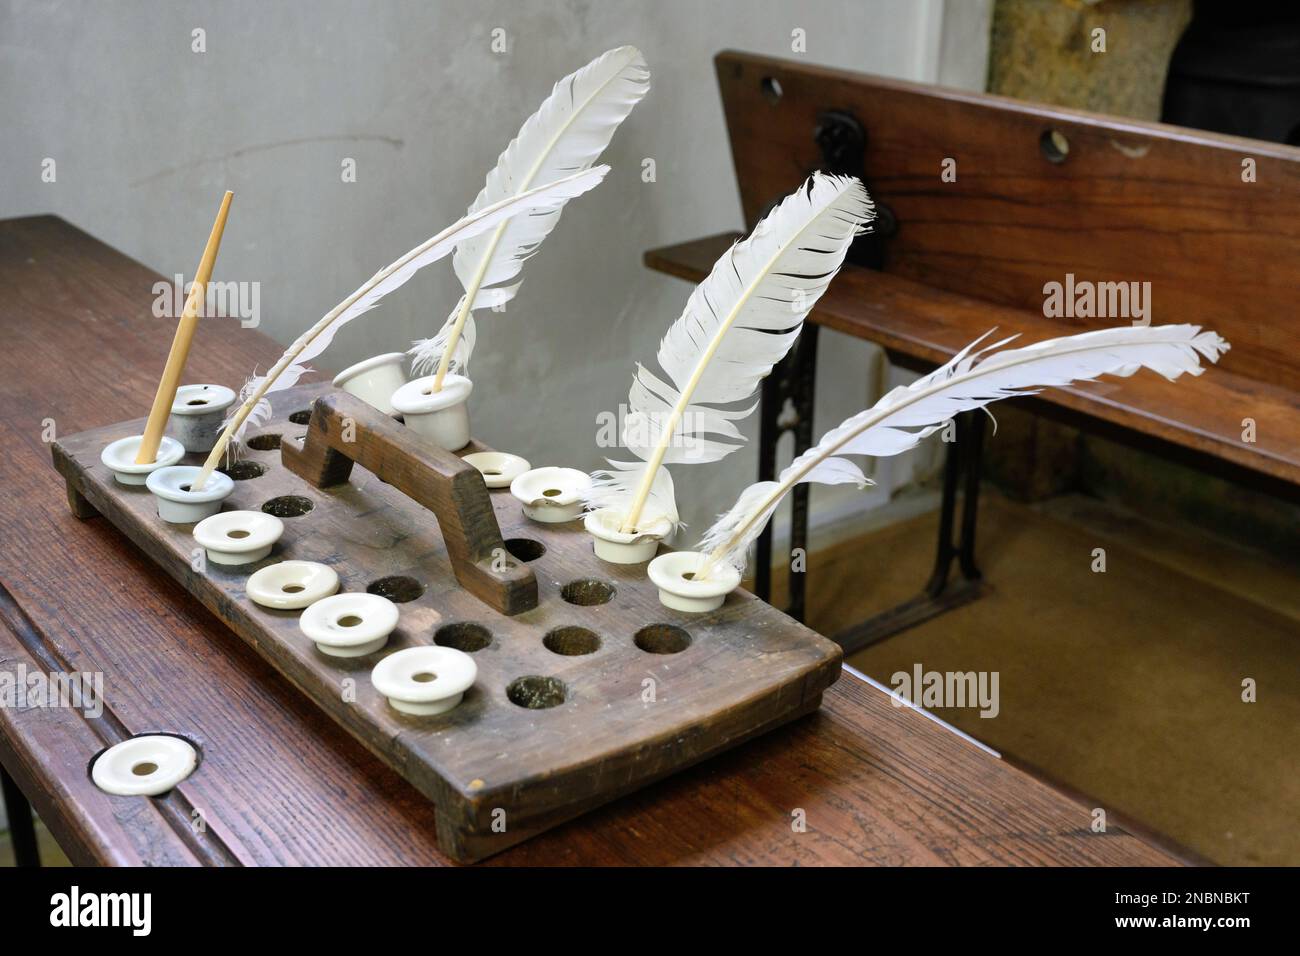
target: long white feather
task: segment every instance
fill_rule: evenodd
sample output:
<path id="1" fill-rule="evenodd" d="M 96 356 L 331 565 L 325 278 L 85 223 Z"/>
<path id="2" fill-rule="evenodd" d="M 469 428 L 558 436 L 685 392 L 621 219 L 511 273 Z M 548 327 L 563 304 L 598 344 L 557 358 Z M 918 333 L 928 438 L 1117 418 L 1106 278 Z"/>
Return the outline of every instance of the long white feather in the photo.
<path id="1" fill-rule="evenodd" d="M 629 395 L 629 408 L 622 434 L 624 447 L 639 460 L 594 473 L 588 506 L 613 508 L 624 515 L 622 531 L 634 531 L 649 503 L 651 514 L 677 516 L 665 464 L 719 461 L 745 441 L 736 424 L 755 408 L 730 409 L 716 407 L 749 399 L 798 337 L 805 318 L 841 267 L 849 246 L 873 215 L 873 205 L 862 184 L 854 178 L 816 173 L 761 221 L 750 236 L 731 247 L 692 293 L 684 311 L 662 339 L 656 358 L 668 382 L 638 363 Z"/>
<path id="2" fill-rule="evenodd" d="M 960 412 L 981 408 L 1000 399 L 1035 393 L 1043 388 L 1093 380 L 1102 375 L 1129 376 L 1145 367 L 1173 381 L 1183 374 L 1201 375 L 1200 357 L 1214 363 L 1230 346 L 1218 334 L 1188 324 L 1164 326 L 1105 329 L 1040 342 L 1020 348 L 994 351 L 1011 339 L 977 350 L 984 337 L 966 347 L 948 363 L 928 375 L 885 395 L 875 406 L 853 416 L 825 434 L 819 443 L 795 459 L 774 481 L 758 482 L 744 490 L 736 504 L 703 535 L 699 550 L 708 554 L 695 578 L 704 578 L 717 564 L 728 563 L 743 571 L 748 549 L 788 491 L 801 482 L 869 484 L 857 465 L 837 455 L 891 456 L 909 450 Z"/>
<path id="3" fill-rule="evenodd" d="M 213 448 L 200 474 L 191 485 L 193 490 L 201 490 L 230 442 L 239 440 L 249 423 L 263 421 L 271 410 L 267 395 L 290 387 L 311 369 L 305 364 L 326 349 L 341 327 L 376 306 L 387 295 L 403 285 L 420 269 L 446 256 L 467 236 L 489 230 L 510 217 L 549 209 L 595 187 L 604 177 L 610 167 L 601 166 L 574 174 L 490 205 L 459 220 L 378 272 L 293 342 L 266 375 L 252 377 L 241 390 L 242 405 L 226 420 L 224 431 Z"/>
<path id="4" fill-rule="evenodd" d="M 639 50 L 626 45 L 607 52 L 555 84 L 552 92 L 502 153 L 469 211 L 475 211 L 534 186 L 590 167 L 608 145 L 619 125 L 649 90 L 649 71 Z M 531 257 L 558 223 L 563 208 L 561 204 L 536 215 L 510 220 L 493 231 L 460 242 L 452 263 L 465 292 L 444 327 L 434 337 L 416 342 L 411 351 L 416 372 L 439 364 L 435 390 L 454 363 L 463 374 L 472 351 L 472 310 L 502 306 L 513 297 L 520 284 L 505 285 L 518 277 L 526 260 Z"/>

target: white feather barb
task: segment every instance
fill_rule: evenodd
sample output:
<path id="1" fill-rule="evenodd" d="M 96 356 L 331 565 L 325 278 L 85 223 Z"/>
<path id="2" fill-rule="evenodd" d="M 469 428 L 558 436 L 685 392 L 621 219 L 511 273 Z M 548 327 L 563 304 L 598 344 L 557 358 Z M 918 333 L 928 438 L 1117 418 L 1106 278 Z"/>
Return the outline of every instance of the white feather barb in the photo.
<path id="1" fill-rule="evenodd" d="M 770 212 L 747 238 L 733 245 L 693 291 L 681 316 L 666 332 L 656 356 L 667 382 L 639 364 L 629 393 L 629 411 L 623 430 L 623 445 L 642 463 L 623 469 L 615 486 L 593 475 L 594 487 L 606 505 L 624 515 L 622 531 L 634 531 L 653 495 L 662 509 L 664 465 L 720 461 L 745 441 L 736 424 L 755 408 L 719 408 L 752 398 L 762 380 L 797 340 L 804 320 L 837 273 L 854 238 L 864 230 L 875 211 L 863 185 L 855 178 L 817 173 Z"/>
<path id="2" fill-rule="evenodd" d="M 981 408 L 1000 399 L 1035 393 L 1043 388 L 1093 380 L 1102 375 L 1129 376 L 1145 367 L 1173 381 L 1183 374 L 1201 375 L 1201 358 L 1214 363 L 1230 345 L 1218 335 L 1189 324 L 1105 329 L 1043 341 L 1019 348 L 994 351 L 1012 339 L 977 349 L 987 335 L 967 346 L 949 362 L 932 373 L 886 394 L 876 405 L 847 419 L 785 468 L 774 482 L 761 482 L 748 487 L 734 506 L 704 533 L 699 549 L 707 555 L 695 578 L 705 578 L 717 564 L 729 564 L 743 571 L 747 552 L 786 493 L 801 482 L 869 484 L 858 466 L 836 455 L 893 456 L 914 447 L 960 412 Z"/>
<path id="3" fill-rule="evenodd" d="M 625 118 L 649 90 L 649 72 L 642 54 L 635 47 L 625 46 L 608 51 L 555 84 L 553 90 L 502 153 L 469 211 L 473 212 L 534 186 L 587 168 L 598 159 Z M 519 285 L 501 288 L 519 276 L 523 266 L 558 224 L 563 204 L 505 222 L 492 231 L 459 242 L 453 261 L 454 271 L 466 292 L 441 332 L 412 349 L 416 368 L 428 368 L 437 360 L 434 390 L 440 390 L 445 376 L 452 367 L 466 368 L 473 345 L 465 342 L 472 310 L 505 305 Z"/>
<path id="4" fill-rule="evenodd" d="M 293 342 L 266 375 L 253 377 L 241 390 L 242 404 L 226 421 L 223 432 L 191 487 L 196 491 L 202 489 L 231 440 L 237 440 L 253 415 L 267 416 L 271 410 L 266 395 L 289 387 L 310 370 L 305 363 L 323 352 L 341 327 L 376 306 L 384 297 L 404 284 L 420 269 L 446 256 L 467 236 L 488 230 L 510 217 L 533 210 L 550 208 L 595 187 L 609 170 L 606 165 L 572 175 L 500 201 L 462 218 L 377 273 Z"/>

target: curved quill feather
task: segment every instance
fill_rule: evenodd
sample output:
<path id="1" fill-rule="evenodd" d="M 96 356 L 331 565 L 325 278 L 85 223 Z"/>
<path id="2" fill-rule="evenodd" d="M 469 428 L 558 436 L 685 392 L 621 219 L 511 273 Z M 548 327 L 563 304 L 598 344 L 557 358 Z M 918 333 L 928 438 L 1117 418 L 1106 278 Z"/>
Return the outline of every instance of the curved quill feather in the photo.
<path id="1" fill-rule="evenodd" d="M 743 491 L 735 506 L 704 534 L 699 550 L 708 553 L 695 578 L 704 578 L 718 563 L 728 563 L 743 571 L 749 544 L 756 538 L 786 493 L 801 482 L 869 484 L 858 466 L 836 455 L 891 456 L 909 450 L 960 412 L 981 408 L 999 399 L 1035 393 L 1043 388 L 1092 380 L 1104 374 L 1126 377 L 1145 367 L 1173 381 L 1183 374 L 1201 375 L 1200 357 L 1214 363 L 1230 345 L 1214 332 L 1184 325 L 1106 329 L 1039 342 L 1022 348 L 993 351 L 1011 339 L 977 350 L 979 339 L 934 372 L 885 395 L 875 406 L 853 416 L 825 434 L 818 444 L 795 459 L 774 481 L 756 483 Z"/>
<path id="2" fill-rule="evenodd" d="M 625 515 L 621 530 L 634 532 L 649 502 L 655 514 L 677 516 L 664 464 L 717 461 L 738 448 L 744 439 L 735 423 L 749 415 L 755 406 L 738 410 L 715 407 L 751 398 L 760 382 L 785 355 L 801 331 L 803 321 L 841 267 L 850 244 L 872 217 L 874 208 L 862 184 L 854 178 L 816 173 L 794 193 L 784 199 L 753 231 L 718 260 L 708 277 L 693 290 L 682 316 L 667 330 L 656 357 L 669 382 L 639 364 L 629 393 L 630 411 L 623 429 L 623 444 L 640 461 L 633 463 L 611 463 L 613 469 L 594 473 L 589 506 L 615 508 Z"/>
<path id="3" fill-rule="evenodd" d="M 649 90 L 649 72 L 640 51 L 628 45 L 607 52 L 558 82 L 542 105 L 526 122 L 502 154 L 470 209 L 470 214 L 530 187 L 588 168 L 607 147 L 616 129 Z M 419 372 L 439 363 L 433 388 L 440 391 L 444 377 L 453 364 L 463 373 L 472 350 L 472 310 L 499 306 L 512 299 L 520 283 L 504 287 L 519 275 L 525 261 L 532 256 L 559 222 L 562 204 L 533 215 L 507 221 L 495 230 L 460 242 L 452 264 L 465 292 L 444 326 L 433 338 L 414 343 L 413 368 Z"/>
<path id="4" fill-rule="evenodd" d="M 305 363 L 324 351 L 342 326 L 373 308 L 388 294 L 405 284 L 418 270 L 448 255 L 459 241 L 468 236 L 488 230 L 510 217 L 534 210 L 552 208 L 596 186 L 604 177 L 610 167 L 600 166 L 502 200 L 464 217 L 381 270 L 294 341 L 265 376 L 255 376 L 247 382 L 241 392 L 242 403 L 227 420 L 223 431 L 197 478 L 190 484 L 193 491 L 201 490 L 230 442 L 238 439 L 249 424 L 264 421 L 271 410 L 266 394 L 291 387 L 310 370 Z"/>

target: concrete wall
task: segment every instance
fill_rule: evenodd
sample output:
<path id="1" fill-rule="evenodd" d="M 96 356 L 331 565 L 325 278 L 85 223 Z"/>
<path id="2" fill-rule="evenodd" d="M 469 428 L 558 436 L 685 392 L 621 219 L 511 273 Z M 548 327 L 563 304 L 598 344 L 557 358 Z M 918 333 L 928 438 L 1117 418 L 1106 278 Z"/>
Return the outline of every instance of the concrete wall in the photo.
<path id="1" fill-rule="evenodd" d="M 546 246 L 525 269 L 526 285 L 508 313 L 480 318 L 473 407 L 475 434 L 536 463 L 596 467 L 595 414 L 624 402 L 635 360 L 652 360 L 658 338 L 684 305 L 687 284 L 650 273 L 640 263 L 646 248 L 742 225 L 711 57 L 722 48 L 738 48 L 891 75 L 983 87 L 989 4 L 899 0 L 504 2 L 161 2 L 6 2 L 0 15 L 0 217 L 55 212 L 167 276 L 192 272 L 223 188 L 237 193 L 215 278 L 260 282 L 261 330 L 286 343 L 377 269 L 461 214 L 501 150 L 558 78 L 615 44 L 641 47 L 653 71 L 652 89 L 604 154 L 615 170 L 596 192 L 571 204 Z M 319 364 L 335 370 L 376 352 L 402 349 L 440 324 L 460 292 L 448 264 L 439 263 L 341 335 Z M 819 431 L 864 406 L 872 393 L 870 347 L 829 334 L 823 338 Z M 697 530 L 754 474 L 755 453 L 751 447 L 680 481 L 684 517 Z M 656 160 L 657 182 L 641 182 L 642 159 Z M 791 54 L 794 29 L 806 30 L 807 53 Z M 509 51 L 493 53 L 492 31 L 505 29 Z M 343 159 L 356 160 L 356 183 L 342 182 Z M 206 52 L 193 52 L 192 30 L 205 30 Z M 55 160 L 56 182 L 40 178 L 44 159 Z M 152 294 L 141 288 L 140 309 L 149 310 Z"/>

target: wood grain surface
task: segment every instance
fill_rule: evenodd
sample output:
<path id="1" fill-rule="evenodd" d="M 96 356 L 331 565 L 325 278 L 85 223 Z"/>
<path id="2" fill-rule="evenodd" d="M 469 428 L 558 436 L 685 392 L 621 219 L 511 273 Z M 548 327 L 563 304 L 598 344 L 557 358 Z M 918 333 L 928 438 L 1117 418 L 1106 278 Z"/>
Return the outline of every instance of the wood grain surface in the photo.
<path id="1" fill-rule="evenodd" d="M 432 803 L 332 721 L 105 520 L 80 521 L 69 513 L 62 480 L 49 466 L 48 419 L 60 436 L 144 415 L 167 341 L 150 312 L 155 274 L 55 217 L 0 222 L 0 304 L 6 347 L 0 351 L 0 440 L 5 450 L 0 495 L 0 621 L 0 667 L 102 671 L 107 699 L 104 715 L 89 719 L 70 709 L 0 708 L 0 757 L 75 862 L 123 864 L 442 864 L 449 860 L 435 845 L 436 814 Z M 1090 832 L 1092 803 L 1065 796 L 848 674 L 826 692 L 820 711 L 491 858 L 493 864 L 1062 864 L 1167 865 L 1185 859 L 1111 818 L 1107 833 Z M 110 797 L 90 785 L 86 768 L 97 751 L 126 736 L 151 731 L 179 733 L 200 743 L 204 757 L 198 771 L 169 795 L 158 799 Z M 186 378 L 232 385 L 281 352 L 271 340 L 230 320 L 204 320 L 195 341 Z M 791 826 L 797 809 L 807 818 L 805 833 Z"/>
<path id="2" fill-rule="evenodd" d="M 1064 282 L 1068 273 L 1088 282 L 1150 282 L 1152 323 L 1189 322 L 1215 329 L 1233 344 L 1221 367 L 1247 380 L 1300 390 L 1300 326 L 1295 313 L 1295 293 L 1300 284 L 1300 148 L 1024 102 L 736 52 L 723 52 L 715 62 L 745 217 L 751 227 L 772 201 L 792 191 L 823 159 L 813 134 L 822 111 L 851 112 L 865 129 L 864 174 L 873 198 L 888 205 L 899 225 L 886 241 L 885 271 L 919 284 L 1042 316 L 1046 282 Z M 1057 163 L 1048 158 L 1042 141 L 1055 132 L 1069 150 Z M 1071 320 L 1081 329 L 1123 324 L 1124 317 Z M 941 179 L 945 160 L 954 162 L 955 179 Z"/>
<path id="3" fill-rule="evenodd" d="M 1273 489 L 1293 496 L 1300 481 L 1300 391 L 1232 372 L 1222 360 L 1198 377 L 1171 382 L 1145 371 L 1126 379 L 1108 377 L 1096 382 L 1044 390 L 1031 401 L 1036 408 L 1057 409 L 1218 460 L 1291 486 Z M 1001 335 L 1020 335 L 1017 345 L 1084 331 L 1082 326 L 932 287 L 900 275 L 847 265 L 810 313 L 811 322 L 881 345 L 896 364 L 925 371 L 949 360 L 958 350 L 993 328 Z M 649 251 L 644 258 L 650 268 L 693 282 L 701 281 L 739 233 L 722 234 Z M 1254 441 L 1243 441 L 1245 418 L 1255 421 Z"/>

